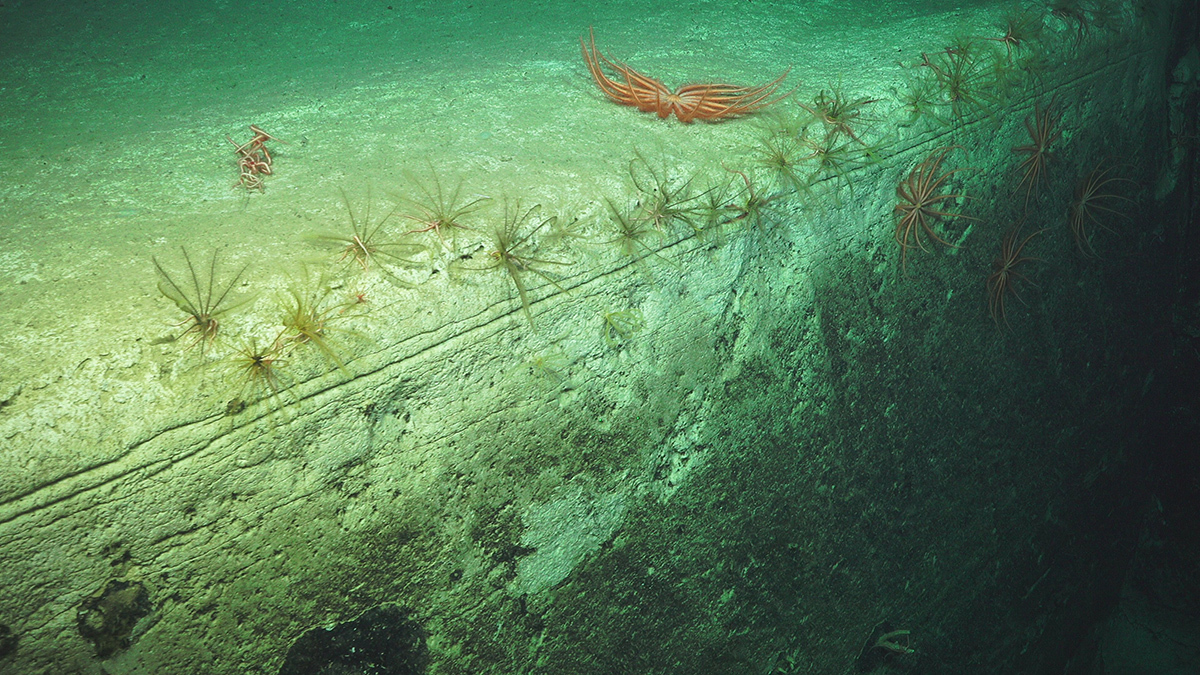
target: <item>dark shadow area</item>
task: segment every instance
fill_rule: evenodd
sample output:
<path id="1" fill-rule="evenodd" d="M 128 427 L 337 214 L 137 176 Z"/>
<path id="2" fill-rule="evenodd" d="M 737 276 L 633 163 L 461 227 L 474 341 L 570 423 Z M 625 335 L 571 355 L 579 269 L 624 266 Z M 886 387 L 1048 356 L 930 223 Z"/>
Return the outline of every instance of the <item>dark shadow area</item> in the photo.
<path id="1" fill-rule="evenodd" d="M 354 620 L 342 623 L 330 629 L 319 627 L 309 630 L 291 646 L 278 675 L 419 675 L 425 672 L 427 660 L 424 630 L 410 618 L 407 611 L 391 605 L 385 605 L 370 609 Z"/>

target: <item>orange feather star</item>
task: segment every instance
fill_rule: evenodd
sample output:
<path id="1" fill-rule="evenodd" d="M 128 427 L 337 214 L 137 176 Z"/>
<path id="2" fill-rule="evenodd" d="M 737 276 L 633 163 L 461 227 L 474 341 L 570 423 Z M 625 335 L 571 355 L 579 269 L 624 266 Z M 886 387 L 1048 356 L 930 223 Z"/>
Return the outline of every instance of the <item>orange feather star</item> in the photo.
<path id="1" fill-rule="evenodd" d="M 758 86 L 748 87 L 721 83 L 685 85 L 672 92 L 660 81 L 642 74 L 619 61 L 610 60 L 596 49 L 593 30 L 589 29 L 589 41 L 580 38 L 581 50 L 590 73 L 598 86 L 609 99 L 623 105 L 633 106 L 644 112 L 655 112 L 662 120 L 673 114 L 683 123 L 690 123 L 695 120 L 716 121 L 751 113 L 786 98 L 791 92 L 775 95 L 777 89 L 790 71 L 790 67 L 774 80 Z M 610 77 L 604 67 L 616 73 L 617 77 Z"/>

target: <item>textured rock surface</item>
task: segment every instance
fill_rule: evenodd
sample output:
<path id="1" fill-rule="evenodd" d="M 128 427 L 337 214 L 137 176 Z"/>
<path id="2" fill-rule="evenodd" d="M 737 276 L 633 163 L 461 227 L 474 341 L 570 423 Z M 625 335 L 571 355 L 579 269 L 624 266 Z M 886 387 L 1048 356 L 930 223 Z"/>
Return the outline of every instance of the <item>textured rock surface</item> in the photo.
<path id="1" fill-rule="evenodd" d="M 1110 241 L 1116 255 L 1102 264 L 1079 259 L 1062 215 L 1077 183 L 1101 158 L 1140 167 L 1142 184 L 1153 184 L 1163 147 L 1165 37 L 1162 24 L 1123 11 L 1121 28 L 1094 31 L 1079 48 L 1059 29 L 1051 68 L 990 116 L 969 116 L 965 126 L 879 121 L 895 133 L 877 163 L 822 181 L 811 198 L 781 200 L 773 227 L 728 232 L 721 241 L 680 234 L 637 262 L 596 243 L 582 249 L 558 285 L 533 284 L 535 332 L 502 274 L 469 270 L 488 258 L 481 248 L 458 270 L 441 268 L 416 290 L 373 305 L 340 344 L 349 356 L 344 373 L 309 353 L 296 355 L 291 384 L 276 400 L 230 408 L 230 387 L 179 345 L 153 344 L 153 321 L 114 327 L 103 346 L 10 385 L 1 383 L 0 568 L 0 668 L 7 672 L 88 672 L 135 673 L 279 673 L 293 643 L 340 651 L 388 634 L 412 648 L 383 654 L 397 673 L 737 673 L 866 671 L 885 664 L 921 672 L 1039 672 L 1070 659 L 1079 631 L 1103 605 L 1136 523 L 1138 476 L 1123 471 L 1138 449 L 1121 417 L 1135 414 L 1154 350 L 1143 323 L 1155 314 L 1153 223 L 1142 220 Z M 1049 228 L 1036 245 L 1038 287 L 1022 287 L 1028 306 L 1012 303 L 1012 330 L 999 330 L 988 315 L 983 283 L 1004 233 L 1021 219 L 1017 146 L 1028 142 L 1024 119 L 1050 99 L 1061 107 L 1064 137 L 1024 231 Z M 976 223 L 954 228 L 964 246 L 912 252 L 902 273 L 892 235 L 896 184 L 932 151 L 953 142 L 965 146 L 951 161 L 981 170 L 963 182 Z M 602 339 L 605 312 L 638 309 L 646 326 L 616 346 Z M 604 222 L 603 190 L 621 180 L 622 163 L 577 191 L 590 199 L 580 215 Z M 898 650 L 874 648 L 880 634 L 910 631 Z M 731 148 L 739 131 L 712 127 Z M 1155 203 L 1147 192 L 1138 213 L 1154 215 Z M 160 306 L 149 291 L 135 306 Z M 971 15 L 988 26 L 996 13 Z"/>

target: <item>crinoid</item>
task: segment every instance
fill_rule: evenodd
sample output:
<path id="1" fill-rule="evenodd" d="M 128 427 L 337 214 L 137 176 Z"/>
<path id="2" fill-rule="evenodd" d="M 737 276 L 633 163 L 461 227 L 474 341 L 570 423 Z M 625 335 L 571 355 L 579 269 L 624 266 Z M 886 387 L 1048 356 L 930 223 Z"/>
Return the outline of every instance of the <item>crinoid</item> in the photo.
<path id="1" fill-rule="evenodd" d="M 1089 34 L 1092 27 L 1114 30 L 1119 29 L 1121 12 L 1117 4 L 1110 0 L 1052 0 L 1049 4 L 1050 14 L 1062 21 L 1067 30 L 1074 33 L 1077 46 L 1082 44 Z"/>
<path id="2" fill-rule="evenodd" d="M 1031 140 L 1031 144 L 1012 148 L 1013 153 L 1029 155 L 1018 167 L 1024 171 L 1018 188 L 1025 187 L 1024 206 L 1027 210 L 1030 198 L 1037 192 L 1045 178 L 1046 170 L 1051 157 L 1051 145 L 1061 137 L 1062 131 L 1056 128 L 1062 113 L 1054 113 L 1055 101 L 1053 97 L 1045 107 L 1035 103 L 1035 112 L 1025 118 L 1025 126 Z"/>
<path id="3" fill-rule="evenodd" d="M 767 128 L 759 139 L 759 143 L 754 148 L 754 162 L 768 171 L 773 178 L 776 185 L 782 190 L 803 193 L 807 191 L 809 184 L 803 173 L 805 156 L 803 147 L 794 135 Z"/>
<path id="4" fill-rule="evenodd" d="M 1085 10 L 1080 0 L 1051 0 L 1048 6 L 1051 15 L 1059 19 L 1069 30 L 1073 25 L 1077 43 L 1081 43 L 1087 34 L 1088 18 Z"/>
<path id="5" fill-rule="evenodd" d="M 256 337 L 245 339 L 235 352 L 223 360 L 222 364 L 231 376 L 232 384 L 232 397 L 227 406 L 227 413 L 234 414 L 244 410 L 246 406 L 261 400 L 271 400 L 278 406 L 281 402 L 280 395 L 288 385 L 285 370 L 288 362 L 284 355 L 283 332 L 266 344 L 261 346 Z"/>
<path id="6" fill-rule="evenodd" d="M 489 255 L 494 261 L 492 267 L 502 269 L 512 281 L 518 292 L 524 314 L 532 329 L 534 326 L 525 278 L 526 273 L 539 277 L 561 291 L 567 292 L 550 274 L 549 267 L 553 266 L 566 267 L 570 262 L 539 257 L 535 257 L 536 245 L 532 238 L 541 230 L 553 223 L 553 217 L 541 217 L 539 204 L 523 210 L 518 200 L 511 203 L 505 202 L 503 223 L 493 230 L 494 249 Z"/>
<path id="7" fill-rule="evenodd" d="M 1092 28 L 1119 30 L 1121 13 L 1119 6 L 1112 0 L 1051 0 L 1049 4 L 1050 14 L 1061 21 L 1067 31 L 1074 33 L 1076 46 L 1080 46 L 1089 35 Z"/>
<path id="8" fill-rule="evenodd" d="M 932 70 L 923 68 L 915 68 L 904 71 L 904 84 L 893 88 L 896 100 L 902 105 L 902 109 L 908 113 L 908 118 L 901 122 L 901 126 L 910 126 L 922 120 L 937 120 L 937 112 L 941 102 L 941 88 L 940 81 Z"/>
<path id="9" fill-rule="evenodd" d="M 978 48 L 975 41 L 969 38 L 959 38 L 950 46 L 932 55 L 923 53 L 919 67 L 927 67 L 934 75 L 942 94 L 940 104 L 949 107 L 953 120 L 962 123 L 967 114 L 974 112 L 989 114 L 989 109 L 994 100 L 994 83 L 988 65 L 987 55 Z"/>
<path id="10" fill-rule="evenodd" d="M 400 214 L 405 218 L 416 222 L 420 226 L 404 234 L 433 232 L 444 247 L 450 249 L 446 243 L 445 230 L 452 236 L 460 229 L 468 230 L 473 229 L 464 224 L 464 219 L 478 211 L 489 198 L 485 196 L 479 196 L 463 201 L 461 196 L 463 182 L 460 178 L 453 190 L 448 192 L 444 189 L 437 173 L 431 168 L 431 177 L 427 184 L 414 176 L 409 177 L 422 197 L 418 199 L 403 199 L 419 212 L 415 214 Z"/>
<path id="11" fill-rule="evenodd" d="M 595 46 L 594 33 L 589 27 L 589 41 L 580 38 L 581 51 L 589 71 L 597 85 L 608 99 L 620 104 L 635 107 L 644 112 L 654 112 L 662 120 L 673 114 L 683 123 L 690 123 L 695 120 L 716 121 L 753 113 L 786 98 L 792 92 L 776 95 L 776 91 L 790 70 L 786 70 L 774 80 L 761 85 L 748 87 L 719 83 L 685 85 L 672 92 L 660 81 L 642 74 L 621 62 L 606 58 Z M 613 77 L 606 72 L 606 68 L 617 76 Z"/>
<path id="12" fill-rule="evenodd" d="M 587 242 L 590 236 L 588 232 L 589 220 L 580 216 L 576 209 L 560 209 L 552 221 L 547 230 L 540 238 L 540 243 L 550 249 L 567 250 L 578 244 Z"/>
<path id="13" fill-rule="evenodd" d="M 1103 168 L 1103 162 L 1099 162 L 1092 171 L 1076 188 L 1074 198 L 1069 208 L 1069 225 L 1078 249 L 1084 257 L 1100 257 L 1093 248 L 1092 240 L 1095 234 L 1092 230 L 1093 226 L 1113 232 L 1100 218 L 1106 215 L 1129 219 L 1128 215 L 1116 209 L 1117 203 L 1134 204 L 1134 200 L 1110 191 L 1109 187 L 1118 184 L 1135 185 L 1135 181 L 1125 178 L 1108 176 L 1114 167 Z"/>
<path id="14" fill-rule="evenodd" d="M 344 190 L 339 190 L 349 218 L 349 232 L 342 234 L 314 235 L 310 238 L 316 241 L 338 246 L 341 252 L 339 260 L 357 263 L 365 273 L 369 271 L 373 263 L 385 261 L 409 268 L 419 267 L 420 263 L 412 258 L 428 248 L 419 244 L 381 241 L 380 232 L 389 219 L 398 212 L 399 206 L 394 207 L 375 223 L 371 223 L 372 196 L 369 187 L 360 219 L 356 214 Z"/>
<path id="15" fill-rule="evenodd" d="M 720 222 L 721 226 L 736 223 L 741 223 L 747 228 L 753 227 L 761 232 L 765 232 L 768 221 L 771 217 L 778 215 L 771 205 L 785 196 L 782 192 L 765 195 L 757 191 L 750 179 L 744 171 L 725 168 L 729 173 L 737 175 L 744 184 L 744 189 L 739 190 L 737 197 L 740 201 L 731 201 L 724 205 L 725 218 Z"/>
<path id="16" fill-rule="evenodd" d="M 568 383 L 568 370 L 572 363 L 571 359 L 560 345 L 554 345 L 542 353 L 533 355 L 522 364 L 527 368 L 530 375 L 556 385 Z"/>
<path id="17" fill-rule="evenodd" d="M 694 220 L 698 213 L 701 195 L 691 190 L 694 177 L 680 178 L 670 178 L 666 164 L 657 167 L 653 165 L 639 152 L 635 151 L 635 158 L 630 162 L 629 173 L 631 181 L 638 193 L 639 218 L 647 222 L 664 235 L 670 231 L 672 225 L 682 222 L 695 229 Z"/>
<path id="18" fill-rule="evenodd" d="M 719 246 L 725 242 L 725 226 L 729 224 L 730 213 L 728 208 L 739 192 L 741 187 L 735 176 L 727 172 L 717 180 L 709 180 L 700 208 L 694 235 L 697 241 L 712 247 Z"/>
<path id="19" fill-rule="evenodd" d="M 875 159 L 873 148 L 856 143 L 848 138 L 827 134 L 813 137 L 806 134 L 799 140 L 810 153 L 801 159 L 814 162 L 808 180 L 810 187 L 826 180 L 833 180 L 829 188 L 833 193 L 836 204 L 841 205 L 838 189 L 841 184 L 845 184 L 853 195 L 854 184 L 850 179 L 850 171 L 871 164 Z"/>
<path id="20" fill-rule="evenodd" d="M 865 107 L 880 100 L 868 97 L 853 98 L 846 95 L 839 82 L 830 86 L 829 93 L 822 89 L 815 97 L 810 105 L 797 100 L 798 105 L 823 127 L 827 144 L 831 144 L 840 136 L 844 136 L 872 152 L 874 151 L 859 135 L 862 131 L 862 125 L 875 120 L 864 116 Z"/>
<path id="21" fill-rule="evenodd" d="M 1017 279 L 1033 284 L 1026 276 L 1016 270 L 1023 263 L 1040 259 L 1023 255 L 1023 249 L 1033 237 L 1041 234 L 1044 230 L 1036 231 L 1020 240 L 1020 225 L 1007 233 L 1002 241 L 1000 251 L 992 264 L 992 272 L 987 278 L 986 283 L 989 311 L 998 327 L 1003 320 L 1004 326 L 1009 327 L 1006 312 L 1006 297 L 1011 294 L 1024 304 L 1014 285 Z"/>
<path id="22" fill-rule="evenodd" d="M 611 348 L 618 348 L 631 339 L 634 334 L 646 327 L 642 312 L 636 309 L 607 312 L 603 316 L 603 337 L 607 345 Z"/>
<path id="23" fill-rule="evenodd" d="M 336 336 L 349 337 L 362 337 L 359 332 L 340 325 L 346 320 L 361 316 L 353 311 L 362 305 L 354 301 L 338 301 L 324 275 L 315 280 L 306 272 L 300 279 L 289 285 L 285 295 L 280 297 L 279 305 L 282 312 L 281 322 L 285 330 L 277 342 L 301 345 L 310 344 L 336 365 L 339 370 L 347 372 L 346 364 L 339 351 Z"/>
<path id="24" fill-rule="evenodd" d="M 198 273 L 185 248 L 180 247 L 186 268 L 182 283 L 176 282 L 156 258 L 151 257 L 159 278 L 158 290 L 188 316 L 179 326 L 187 325 L 186 329 L 171 340 L 177 340 L 188 335 L 196 335 L 189 348 L 199 344 L 203 353 L 217 338 L 220 328 L 219 317 L 247 302 L 250 298 L 244 298 L 235 302 L 229 299 L 229 294 L 241 279 L 250 264 L 243 265 L 224 283 L 219 282 L 217 273 L 219 250 L 214 248 L 206 274 Z"/>
<path id="25" fill-rule="evenodd" d="M 933 226 L 934 221 L 955 218 L 978 219 L 944 210 L 942 203 L 954 199 L 967 199 L 963 194 L 942 194 L 942 189 L 953 175 L 962 171 L 978 171 L 974 168 L 962 167 L 942 173 L 941 167 L 948 153 L 962 146 L 952 145 L 935 150 L 923 161 L 914 167 L 907 178 L 899 183 L 897 190 L 899 201 L 894 210 L 899 216 L 894 236 L 900 247 L 902 268 L 906 266 L 906 257 L 908 250 L 915 248 L 926 250 L 921 239 L 923 233 L 941 244 L 954 248 L 958 248 L 938 235 Z"/>
<path id="26" fill-rule="evenodd" d="M 1030 43 L 1042 37 L 1045 25 L 1043 12 L 1028 8 L 1015 8 L 1006 14 L 999 25 L 1002 35 L 998 37 L 985 37 L 984 39 L 1001 43 L 1005 48 L 1007 56 L 1011 62 L 1014 50 L 1019 51 L 1028 47 Z"/>
<path id="27" fill-rule="evenodd" d="M 605 202 L 610 216 L 609 221 L 612 225 L 614 237 L 601 243 L 614 245 L 620 253 L 636 262 L 640 262 L 646 255 L 650 255 L 670 264 L 675 264 L 660 254 L 656 249 L 645 241 L 653 236 L 662 242 L 662 233 L 651 226 L 628 209 L 621 209 L 610 199 L 606 198 Z"/>

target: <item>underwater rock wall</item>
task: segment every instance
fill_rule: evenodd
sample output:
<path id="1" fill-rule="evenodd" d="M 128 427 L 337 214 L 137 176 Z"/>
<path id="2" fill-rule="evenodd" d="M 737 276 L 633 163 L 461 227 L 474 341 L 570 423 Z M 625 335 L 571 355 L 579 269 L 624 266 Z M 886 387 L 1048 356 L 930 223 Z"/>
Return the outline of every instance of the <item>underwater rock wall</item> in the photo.
<path id="1" fill-rule="evenodd" d="M 515 295 L 487 289 L 421 313 L 383 306 L 342 339 L 356 346 L 342 367 L 301 365 L 281 390 L 247 401 L 185 370 L 171 392 L 151 382 L 123 384 L 84 363 L 52 403 L 4 421 L 7 438 L 31 451 L 24 462 L 4 465 L 1 512 L 4 672 L 120 672 L 315 673 L 324 668 L 393 673 L 732 673 L 868 672 L 886 666 L 916 672 L 1044 672 L 1070 659 L 1134 537 L 1137 474 L 1122 473 L 1137 449 L 1123 420 L 1137 412 L 1152 295 L 1154 187 L 1163 149 L 1165 26 L 1150 22 L 1087 29 L 1064 20 L 1045 64 L 1019 86 L 941 101 L 939 115 L 888 118 L 889 141 L 841 168 L 837 154 L 796 196 L 760 186 L 721 202 L 722 227 L 664 238 L 530 284 L 531 317 Z M 1078 189 L 1105 167 L 1120 168 L 1111 190 L 1138 205 L 1080 239 L 1068 225 Z M 947 174 L 946 191 L 966 196 L 925 205 L 965 217 L 930 216 L 932 231 L 897 232 L 898 185 Z M 1025 255 L 996 297 L 993 260 L 1023 241 Z M 1027 174 L 1040 119 L 1051 125 L 1043 176 Z M 137 418 L 111 418 L 112 398 L 146 407 Z M 958 68 L 953 45 L 935 66 Z"/>

